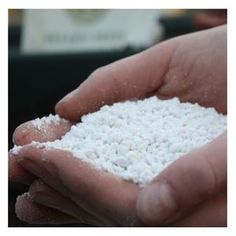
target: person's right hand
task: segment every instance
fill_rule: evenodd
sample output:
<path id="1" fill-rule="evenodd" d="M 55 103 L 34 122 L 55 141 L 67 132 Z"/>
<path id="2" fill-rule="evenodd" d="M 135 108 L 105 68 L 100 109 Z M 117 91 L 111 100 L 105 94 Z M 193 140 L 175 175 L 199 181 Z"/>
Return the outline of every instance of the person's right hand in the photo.
<path id="1" fill-rule="evenodd" d="M 75 90 L 62 99 L 56 106 L 56 112 L 63 117 L 69 120 L 78 121 L 82 115 L 96 111 L 102 106 L 106 104 L 111 104 L 129 99 L 144 98 L 155 95 L 160 98 L 165 99 L 175 97 L 179 97 L 182 102 L 187 102 L 198 103 L 203 106 L 208 107 L 214 107 L 219 113 L 227 113 L 227 30 L 226 26 L 221 26 L 212 29 L 182 36 L 161 43 L 154 47 L 135 55 L 121 60 L 100 68 L 94 72 Z"/>
<path id="2" fill-rule="evenodd" d="M 167 99 L 175 96 L 179 97 L 181 101 L 196 102 L 203 106 L 214 107 L 218 112 L 227 113 L 226 51 L 226 26 L 183 36 L 167 41 L 141 53 L 119 61 L 97 70 L 77 89 L 68 95 L 57 104 L 56 112 L 63 117 L 72 121 L 79 121 L 82 115 L 98 110 L 103 105 L 135 98 L 143 98 L 155 95 L 163 99 Z M 108 211 L 112 224 L 129 225 L 131 221 L 126 220 L 132 217 L 132 223 L 141 222 L 135 211 L 135 206 L 140 190 L 129 183 L 114 180 L 111 176 L 107 175 L 102 180 L 93 176 L 98 176 L 97 171 L 89 169 L 89 176 L 87 168 L 83 169 L 79 163 L 68 157 L 64 158 L 64 153 L 59 151 L 52 153 L 43 152 L 49 159 L 50 165 L 57 169 L 57 173 L 54 177 L 55 181 L 57 176 L 64 185 L 53 184 L 53 178 L 50 179 L 43 174 L 46 166 L 41 164 L 42 156 L 39 151 L 25 147 L 24 152 L 18 155 L 18 163 L 12 162 L 9 166 L 10 170 L 24 168 L 24 175 L 27 179 L 27 172 L 33 174 L 33 178 L 41 178 L 44 185 L 51 187 L 59 193 L 63 193 L 65 186 L 67 190 L 72 186 L 80 185 L 76 195 L 69 199 L 74 203 L 77 195 L 77 203 L 83 206 L 83 202 L 93 198 L 88 212 L 98 215 L 98 211 L 102 220 L 101 212 Z M 198 225 L 194 212 L 195 208 L 207 207 L 204 197 L 199 201 L 192 200 L 190 221 L 179 218 L 175 219 L 174 225 L 181 221 L 181 225 Z M 49 207 L 49 203 L 39 200 L 50 190 L 46 187 L 45 194 L 37 195 L 37 191 L 33 193 L 36 202 Z M 119 195 L 117 196 L 114 191 L 109 192 L 104 185 L 104 181 L 109 183 L 109 187 L 119 183 Z M 39 165 L 42 171 L 37 172 L 29 163 Z M 28 213 L 18 205 L 18 210 L 23 216 Z M 34 130 L 29 128 L 26 136 L 33 136 Z M 180 158 L 170 166 L 176 166 L 184 158 Z M 81 198 L 81 194 L 87 191 L 88 199 Z M 19 172 L 15 171 L 13 180 L 17 181 Z M 18 128 L 18 135 L 15 134 L 16 140 L 21 140 L 21 136 Z M 206 173 L 202 173 L 205 178 L 209 177 L 205 168 Z M 158 225 L 166 225 L 160 219 Z M 74 173 L 77 166 L 80 174 Z M 33 183 L 29 176 L 28 182 Z M 68 167 L 65 163 L 71 163 Z M 83 177 L 82 173 L 88 173 Z M 121 208 L 122 204 L 127 207 Z"/>

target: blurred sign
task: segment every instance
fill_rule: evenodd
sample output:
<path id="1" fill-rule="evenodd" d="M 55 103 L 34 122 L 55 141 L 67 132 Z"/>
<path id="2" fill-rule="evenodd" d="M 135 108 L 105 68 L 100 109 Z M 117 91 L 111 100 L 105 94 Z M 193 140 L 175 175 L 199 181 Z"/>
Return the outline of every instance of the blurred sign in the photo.
<path id="1" fill-rule="evenodd" d="M 148 47 L 160 39 L 162 33 L 162 29 L 158 22 L 158 18 L 160 17 L 160 10 L 107 10 L 103 9 L 53 10 L 32 10 L 24 10 L 22 43 L 21 46 L 22 52 L 27 53 L 54 53 L 58 52 L 99 51 L 123 49 L 127 47 L 138 48 Z"/>

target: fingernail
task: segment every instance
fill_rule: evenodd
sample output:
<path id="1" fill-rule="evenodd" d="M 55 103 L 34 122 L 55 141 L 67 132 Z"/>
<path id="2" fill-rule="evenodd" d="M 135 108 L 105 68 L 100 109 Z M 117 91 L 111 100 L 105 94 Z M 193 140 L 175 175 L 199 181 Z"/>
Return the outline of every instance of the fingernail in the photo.
<path id="1" fill-rule="evenodd" d="M 155 225 L 164 223 L 168 222 L 168 219 L 173 217 L 172 216 L 176 213 L 178 207 L 171 191 L 170 187 L 167 183 L 157 182 L 153 183 L 142 190 L 138 199 L 137 206 L 138 215 L 144 223 L 146 223 L 150 225 Z"/>

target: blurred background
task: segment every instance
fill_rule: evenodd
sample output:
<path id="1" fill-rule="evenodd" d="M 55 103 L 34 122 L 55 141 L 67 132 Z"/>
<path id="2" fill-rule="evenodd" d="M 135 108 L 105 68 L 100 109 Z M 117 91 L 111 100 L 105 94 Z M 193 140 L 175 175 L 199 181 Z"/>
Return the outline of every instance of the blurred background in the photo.
<path id="1" fill-rule="evenodd" d="M 227 9 L 198 9 L 138 10 L 90 9 L 52 10 L 19 10 L 9 9 L 9 29 L 8 33 L 9 49 L 9 149 L 13 145 L 11 137 L 14 130 L 18 125 L 25 121 L 53 113 L 56 102 L 86 79 L 95 69 L 127 56 L 134 54 L 168 38 L 216 26 L 227 23 Z M 16 197 L 26 191 L 27 187 L 19 184 L 9 183 L 9 226 L 34 226 L 19 221 L 15 216 L 14 207 Z"/>

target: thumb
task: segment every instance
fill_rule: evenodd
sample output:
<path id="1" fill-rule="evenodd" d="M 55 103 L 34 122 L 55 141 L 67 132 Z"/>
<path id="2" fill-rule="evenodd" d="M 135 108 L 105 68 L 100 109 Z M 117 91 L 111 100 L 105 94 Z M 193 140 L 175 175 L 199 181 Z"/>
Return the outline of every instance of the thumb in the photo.
<path id="1" fill-rule="evenodd" d="M 102 105 L 110 105 L 116 102 L 124 101 L 129 99 L 138 98 L 142 98 L 154 93 L 161 85 L 164 75 L 165 74 L 175 46 L 175 41 L 167 41 L 169 42 L 162 43 L 145 51 L 118 61 L 98 69 L 91 74 L 88 79 L 83 82 L 78 88 L 70 93 L 60 101 L 56 106 L 56 111 L 60 116 L 70 120 L 77 121 L 79 120 L 81 116 L 88 113 L 97 111 Z"/>
<path id="2" fill-rule="evenodd" d="M 226 192 L 227 172 L 227 137 L 226 132 L 213 141 L 201 148 L 195 150 L 176 161 L 172 164 L 153 180 L 151 184 L 144 188 L 140 193 L 137 200 L 136 210 L 139 217 L 146 225 L 165 225 L 177 220 L 185 216 L 201 203 L 210 199 L 218 193 L 222 192 Z"/>

